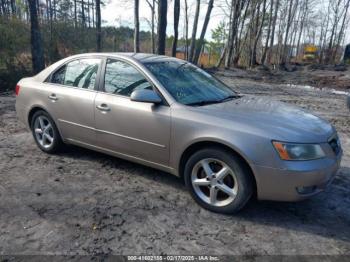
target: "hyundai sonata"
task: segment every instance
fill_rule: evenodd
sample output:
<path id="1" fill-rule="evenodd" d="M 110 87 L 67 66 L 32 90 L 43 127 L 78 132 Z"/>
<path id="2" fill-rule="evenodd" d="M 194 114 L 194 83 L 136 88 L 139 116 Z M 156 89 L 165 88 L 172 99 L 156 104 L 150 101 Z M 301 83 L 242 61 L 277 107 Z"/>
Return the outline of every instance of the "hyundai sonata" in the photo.
<path id="1" fill-rule="evenodd" d="M 50 66 L 35 76 L 22 79 L 16 87 L 16 108 L 19 119 L 31 130 L 36 143 L 41 150 L 48 153 L 57 152 L 64 143 L 73 144 L 153 167 L 182 177 L 192 196 L 200 205 L 215 212 L 232 213 L 241 209 L 254 194 L 261 200 L 295 201 L 305 199 L 323 190 L 333 179 L 339 167 L 342 151 L 336 131 L 328 122 L 299 108 L 265 98 L 239 94 L 203 70 L 185 61 L 170 57 L 145 54 L 119 53 L 97 53 L 71 56 Z"/>

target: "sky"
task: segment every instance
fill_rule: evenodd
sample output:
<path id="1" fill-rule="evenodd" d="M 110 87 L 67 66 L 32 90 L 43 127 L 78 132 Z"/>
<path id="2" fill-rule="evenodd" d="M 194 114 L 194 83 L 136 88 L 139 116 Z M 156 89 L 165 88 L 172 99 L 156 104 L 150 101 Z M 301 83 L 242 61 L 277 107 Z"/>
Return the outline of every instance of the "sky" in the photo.
<path id="1" fill-rule="evenodd" d="M 134 0 L 105 0 L 105 6 L 101 9 L 103 25 L 123 26 L 134 27 L 134 21 L 133 6 Z M 211 30 L 216 28 L 219 23 L 228 17 L 227 13 L 228 11 L 227 3 L 230 0 L 215 0 L 214 5 L 205 38 L 211 41 Z M 139 0 L 140 4 L 140 29 L 146 31 L 150 31 L 150 26 L 151 10 L 145 0 Z M 168 0 L 167 33 L 168 36 L 173 35 L 173 8 L 174 0 Z M 207 8 L 207 0 L 202 0 L 201 2 L 199 22 L 197 32 L 197 37 L 199 37 L 202 28 L 203 22 Z M 312 7 L 312 12 L 316 13 L 319 10 L 327 10 L 328 2 L 334 0 L 310 0 L 313 2 Z M 189 37 L 191 37 L 192 26 L 195 9 L 196 0 L 187 0 L 189 8 L 188 15 L 189 13 Z M 179 29 L 179 38 L 183 37 L 184 31 L 184 19 L 183 0 L 181 0 L 180 20 Z M 350 37 L 349 28 L 347 28 L 345 38 L 346 43 L 350 43 Z"/>
<path id="2" fill-rule="evenodd" d="M 104 25 L 125 26 L 132 28 L 134 27 L 133 0 L 109 0 L 101 10 L 101 14 Z M 223 20 L 225 16 L 224 12 L 220 6 L 223 0 L 218 0 L 214 5 L 207 31 L 206 38 L 211 39 L 211 30 L 217 27 L 218 24 Z M 151 18 L 151 10 L 146 1 L 147 0 L 140 0 L 140 6 L 139 14 L 140 18 L 140 30 L 150 31 L 150 26 L 149 22 Z M 167 27 L 167 36 L 173 35 L 173 7 L 174 1 L 168 1 L 168 14 L 167 18 L 168 22 Z M 207 1 L 202 1 L 200 12 L 199 25 L 197 31 L 197 36 L 199 37 L 206 11 L 207 11 Z M 193 18 L 195 10 L 195 0 L 188 0 L 189 12 L 189 36 L 190 36 L 192 29 Z M 183 35 L 184 31 L 184 10 L 182 9 L 183 3 L 181 3 L 179 33 L 180 39 Z"/>

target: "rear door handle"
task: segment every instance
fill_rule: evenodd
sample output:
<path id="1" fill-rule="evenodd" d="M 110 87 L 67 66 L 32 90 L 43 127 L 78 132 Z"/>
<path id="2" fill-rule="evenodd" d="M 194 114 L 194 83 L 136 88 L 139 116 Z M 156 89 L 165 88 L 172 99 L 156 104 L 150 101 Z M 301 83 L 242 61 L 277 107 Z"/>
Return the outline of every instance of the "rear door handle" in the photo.
<path id="1" fill-rule="evenodd" d="M 103 103 L 103 104 L 96 106 L 97 109 L 104 112 L 107 112 L 111 110 L 108 106 L 108 105 Z"/>
<path id="2" fill-rule="evenodd" d="M 48 96 L 49 99 L 53 101 L 57 101 L 58 99 L 56 96 L 56 94 L 52 94 Z"/>

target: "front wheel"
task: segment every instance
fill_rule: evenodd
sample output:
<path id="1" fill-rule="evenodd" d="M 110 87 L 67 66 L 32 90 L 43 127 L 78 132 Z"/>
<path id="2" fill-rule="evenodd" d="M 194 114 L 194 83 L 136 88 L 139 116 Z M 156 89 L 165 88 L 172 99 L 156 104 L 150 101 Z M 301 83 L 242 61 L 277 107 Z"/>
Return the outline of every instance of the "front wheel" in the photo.
<path id="1" fill-rule="evenodd" d="M 247 203 L 251 196 L 253 191 L 253 185 L 250 172 L 243 161 L 232 153 L 228 151 L 218 148 L 210 148 L 200 150 L 193 154 L 188 160 L 186 164 L 184 173 L 186 186 L 188 187 L 193 198 L 203 207 L 209 210 L 220 213 L 234 213 L 238 211 Z"/>
<path id="2" fill-rule="evenodd" d="M 55 153 L 61 149 L 63 143 L 57 128 L 53 120 L 47 112 L 41 110 L 36 112 L 35 112 L 32 118 L 31 123 L 31 127 L 33 136 L 36 143 L 41 150 L 47 153 Z"/>

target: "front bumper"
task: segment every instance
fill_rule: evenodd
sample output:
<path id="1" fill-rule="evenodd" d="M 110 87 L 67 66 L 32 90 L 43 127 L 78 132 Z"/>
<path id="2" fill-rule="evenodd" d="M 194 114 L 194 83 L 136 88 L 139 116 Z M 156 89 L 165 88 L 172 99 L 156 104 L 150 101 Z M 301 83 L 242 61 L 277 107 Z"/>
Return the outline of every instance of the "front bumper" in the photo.
<path id="1" fill-rule="evenodd" d="M 258 199 L 263 200 L 286 201 L 299 201 L 310 197 L 324 190 L 333 180 L 340 166 L 342 152 L 339 152 L 335 158 L 330 158 L 307 161 L 291 161 L 288 164 L 288 168 L 282 169 L 268 167 L 257 165 L 252 166 L 255 175 L 257 186 L 257 195 Z M 308 193 L 301 193 L 299 189 L 305 188 L 312 189 L 305 192 Z"/>

